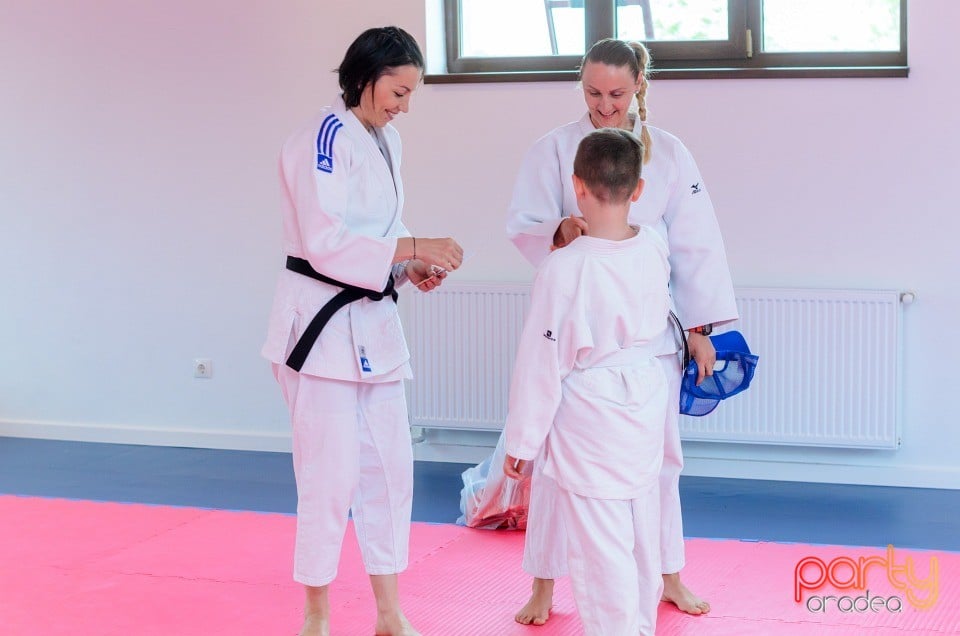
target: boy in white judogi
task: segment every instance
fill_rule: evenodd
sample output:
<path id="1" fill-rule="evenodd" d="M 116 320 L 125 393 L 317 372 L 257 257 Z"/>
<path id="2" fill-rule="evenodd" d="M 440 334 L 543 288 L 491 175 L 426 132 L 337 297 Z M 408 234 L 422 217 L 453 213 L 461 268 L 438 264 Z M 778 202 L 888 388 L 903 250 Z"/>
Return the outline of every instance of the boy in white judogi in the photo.
<path id="1" fill-rule="evenodd" d="M 628 225 L 629 204 L 639 198 L 643 185 L 640 175 L 644 147 L 636 136 L 624 130 L 602 129 L 585 136 L 578 148 L 572 177 L 579 207 L 591 231 L 544 259 L 533 285 L 531 306 L 518 349 L 505 430 L 506 454 L 504 473 L 518 479 L 525 463 L 541 456 L 545 478 L 555 481 L 560 493 L 559 511 L 568 533 L 568 565 L 575 599 L 586 634 L 618 635 L 653 634 L 662 587 L 659 545 L 660 530 L 658 477 L 663 457 L 664 425 L 667 402 L 667 378 L 657 355 L 669 315 L 667 247 L 660 235 L 648 227 Z"/>

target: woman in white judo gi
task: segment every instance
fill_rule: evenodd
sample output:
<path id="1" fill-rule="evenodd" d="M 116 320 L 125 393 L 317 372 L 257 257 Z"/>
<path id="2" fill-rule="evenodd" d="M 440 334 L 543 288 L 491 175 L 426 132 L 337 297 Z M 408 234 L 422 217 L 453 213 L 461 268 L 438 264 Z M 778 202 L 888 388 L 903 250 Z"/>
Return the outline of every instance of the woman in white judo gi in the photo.
<path id="1" fill-rule="evenodd" d="M 395 288 L 407 280 L 427 291 L 440 284 L 447 271 L 460 267 L 462 248 L 451 238 L 413 238 L 401 222 L 403 191 L 399 173 L 401 154 L 400 136 L 389 123 L 397 114 L 408 111 L 410 98 L 422 79 L 423 56 L 415 40 L 400 28 L 388 27 L 367 30 L 351 44 L 338 70 L 341 96 L 286 141 L 280 156 L 283 234 L 286 267 L 279 279 L 263 354 L 271 363 L 292 419 L 293 457 L 298 496 L 294 576 L 307 590 L 302 634 L 330 634 L 328 586 L 335 577 L 348 516 L 351 511 L 363 559 L 377 601 L 376 634 L 417 634 L 400 609 L 397 575 L 407 567 L 413 481 L 413 464 L 403 380 L 411 377 L 408 352 L 397 313 Z"/>
<path id="2" fill-rule="evenodd" d="M 524 463 L 534 459 L 541 464 L 539 485 L 551 483 L 558 517 L 568 536 L 566 559 L 577 607 L 587 636 L 653 636 L 662 586 L 659 547 L 659 474 L 662 462 L 668 385 L 664 366 L 658 358 L 669 322 L 667 245 L 662 237 L 650 227 L 629 225 L 630 203 L 641 195 L 642 145 L 633 133 L 620 129 L 605 128 L 584 136 L 575 157 L 572 190 L 591 231 L 542 261 L 532 289 L 531 305 L 518 348 L 505 427 L 504 475 L 520 480 Z"/>
<path id="3" fill-rule="evenodd" d="M 716 354 L 708 336 L 712 327 L 737 319 L 738 315 L 722 239 L 709 194 L 691 154 L 675 136 L 645 123 L 649 55 L 642 44 L 610 39 L 597 42 L 585 56 L 581 70 L 581 82 L 588 111 L 580 120 L 555 129 L 536 142 L 523 160 L 508 214 L 507 235 L 530 262 L 537 265 L 554 249 L 565 246 L 575 237 L 590 230 L 577 214 L 576 199 L 570 180 L 574 155 L 580 139 L 598 127 L 631 129 L 645 144 L 644 195 L 630 207 L 630 223 L 653 226 L 669 245 L 671 271 L 670 292 L 681 323 L 692 328 L 687 341 L 702 373 L 711 374 Z M 709 605 L 681 584 L 679 573 L 684 564 L 683 536 L 679 494 L 679 478 L 683 463 L 678 426 L 678 409 L 681 374 L 675 339 L 666 336 L 660 351 L 670 384 L 665 429 L 664 459 L 660 477 L 661 507 L 661 563 L 664 585 L 663 598 L 689 614 L 709 612 Z M 547 620 L 552 601 L 553 579 L 566 574 L 563 531 L 555 523 L 555 496 L 548 481 L 544 484 L 535 461 L 526 534 L 524 569 L 534 577 L 532 597 L 516 616 L 518 623 L 542 624 Z M 638 108 L 635 113 L 630 107 L 635 97 Z"/>

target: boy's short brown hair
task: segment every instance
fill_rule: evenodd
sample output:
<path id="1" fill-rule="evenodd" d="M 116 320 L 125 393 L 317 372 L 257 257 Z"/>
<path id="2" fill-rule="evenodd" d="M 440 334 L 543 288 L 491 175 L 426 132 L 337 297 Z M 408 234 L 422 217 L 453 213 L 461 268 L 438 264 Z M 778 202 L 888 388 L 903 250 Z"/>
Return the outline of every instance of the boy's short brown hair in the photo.
<path id="1" fill-rule="evenodd" d="M 644 149 L 642 142 L 632 133 L 623 129 L 605 128 L 591 132 L 580 141 L 574 161 L 574 174 L 583 181 L 592 194 L 602 201 L 619 202 L 628 200 L 639 182 L 641 174 Z"/>

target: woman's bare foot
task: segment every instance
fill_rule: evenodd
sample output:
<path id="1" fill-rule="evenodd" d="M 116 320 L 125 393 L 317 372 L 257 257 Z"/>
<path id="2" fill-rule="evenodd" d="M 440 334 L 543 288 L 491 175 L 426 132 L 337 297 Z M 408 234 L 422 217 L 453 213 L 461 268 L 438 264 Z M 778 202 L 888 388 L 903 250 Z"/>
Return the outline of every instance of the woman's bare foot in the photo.
<path id="1" fill-rule="evenodd" d="M 670 602 L 677 606 L 677 608 L 686 613 L 693 615 L 707 614 L 710 610 L 711 605 L 694 594 L 681 582 L 679 573 L 672 574 L 663 574 L 664 590 L 663 588 L 662 600 Z"/>
<path id="2" fill-rule="evenodd" d="M 298 636 L 330 636 L 330 632 L 329 617 L 312 614 L 305 617 L 304 623 Z"/>
<path id="3" fill-rule="evenodd" d="M 377 621 L 375 631 L 376 636 L 420 636 L 419 632 L 415 630 L 409 622 L 400 611 L 384 614 L 378 613 Z"/>
<path id="4" fill-rule="evenodd" d="M 532 595 L 528 601 L 515 616 L 515 621 L 521 624 L 530 625 L 544 625 L 548 619 L 552 608 L 552 600 L 555 580 L 534 578 L 532 586 Z"/>
<path id="5" fill-rule="evenodd" d="M 328 586 L 317 587 L 305 586 L 304 622 L 298 636 L 330 636 L 330 610 L 328 594 Z"/>
<path id="6" fill-rule="evenodd" d="M 406 618 L 400 608 L 397 573 L 387 575 L 370 575 L 371 583 L 376 601 L 377 613 L 375 632 L 376 636 L 420 636 L 419 632 L 415 630 Z"/>

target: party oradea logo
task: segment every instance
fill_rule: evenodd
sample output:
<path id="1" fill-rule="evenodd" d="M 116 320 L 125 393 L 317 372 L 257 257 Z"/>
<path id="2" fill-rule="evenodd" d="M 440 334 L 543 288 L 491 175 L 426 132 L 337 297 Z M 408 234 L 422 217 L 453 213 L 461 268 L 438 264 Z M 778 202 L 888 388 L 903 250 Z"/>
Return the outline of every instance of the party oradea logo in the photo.
<path id="1" fill-rule="evenodd" d="M 887 545 L 886 556 L 839 556 L 829 561 L 813 556 L 804 557 L 796 564 L 794 582 L 794 599 L 799 604 L 803 603 L 810 612 L 821 613 L 836 611 L 847 613 L 889 612 L 900 613 L 906 604 L 920 610 L 930 609 L 937 603 L 939 592 L 939 564 L 936 557 L 931 557 L 925 577 L 918 573 L 912 557 L 906 556 L 901 563 L 896 560 L 894 545 Z M 893 588 L 893 594 L 887 596 L 871 594 L 868 583 L 881 584 L 884 576 Z M 842 593 L 830 595 L 831 588 Z"/>

